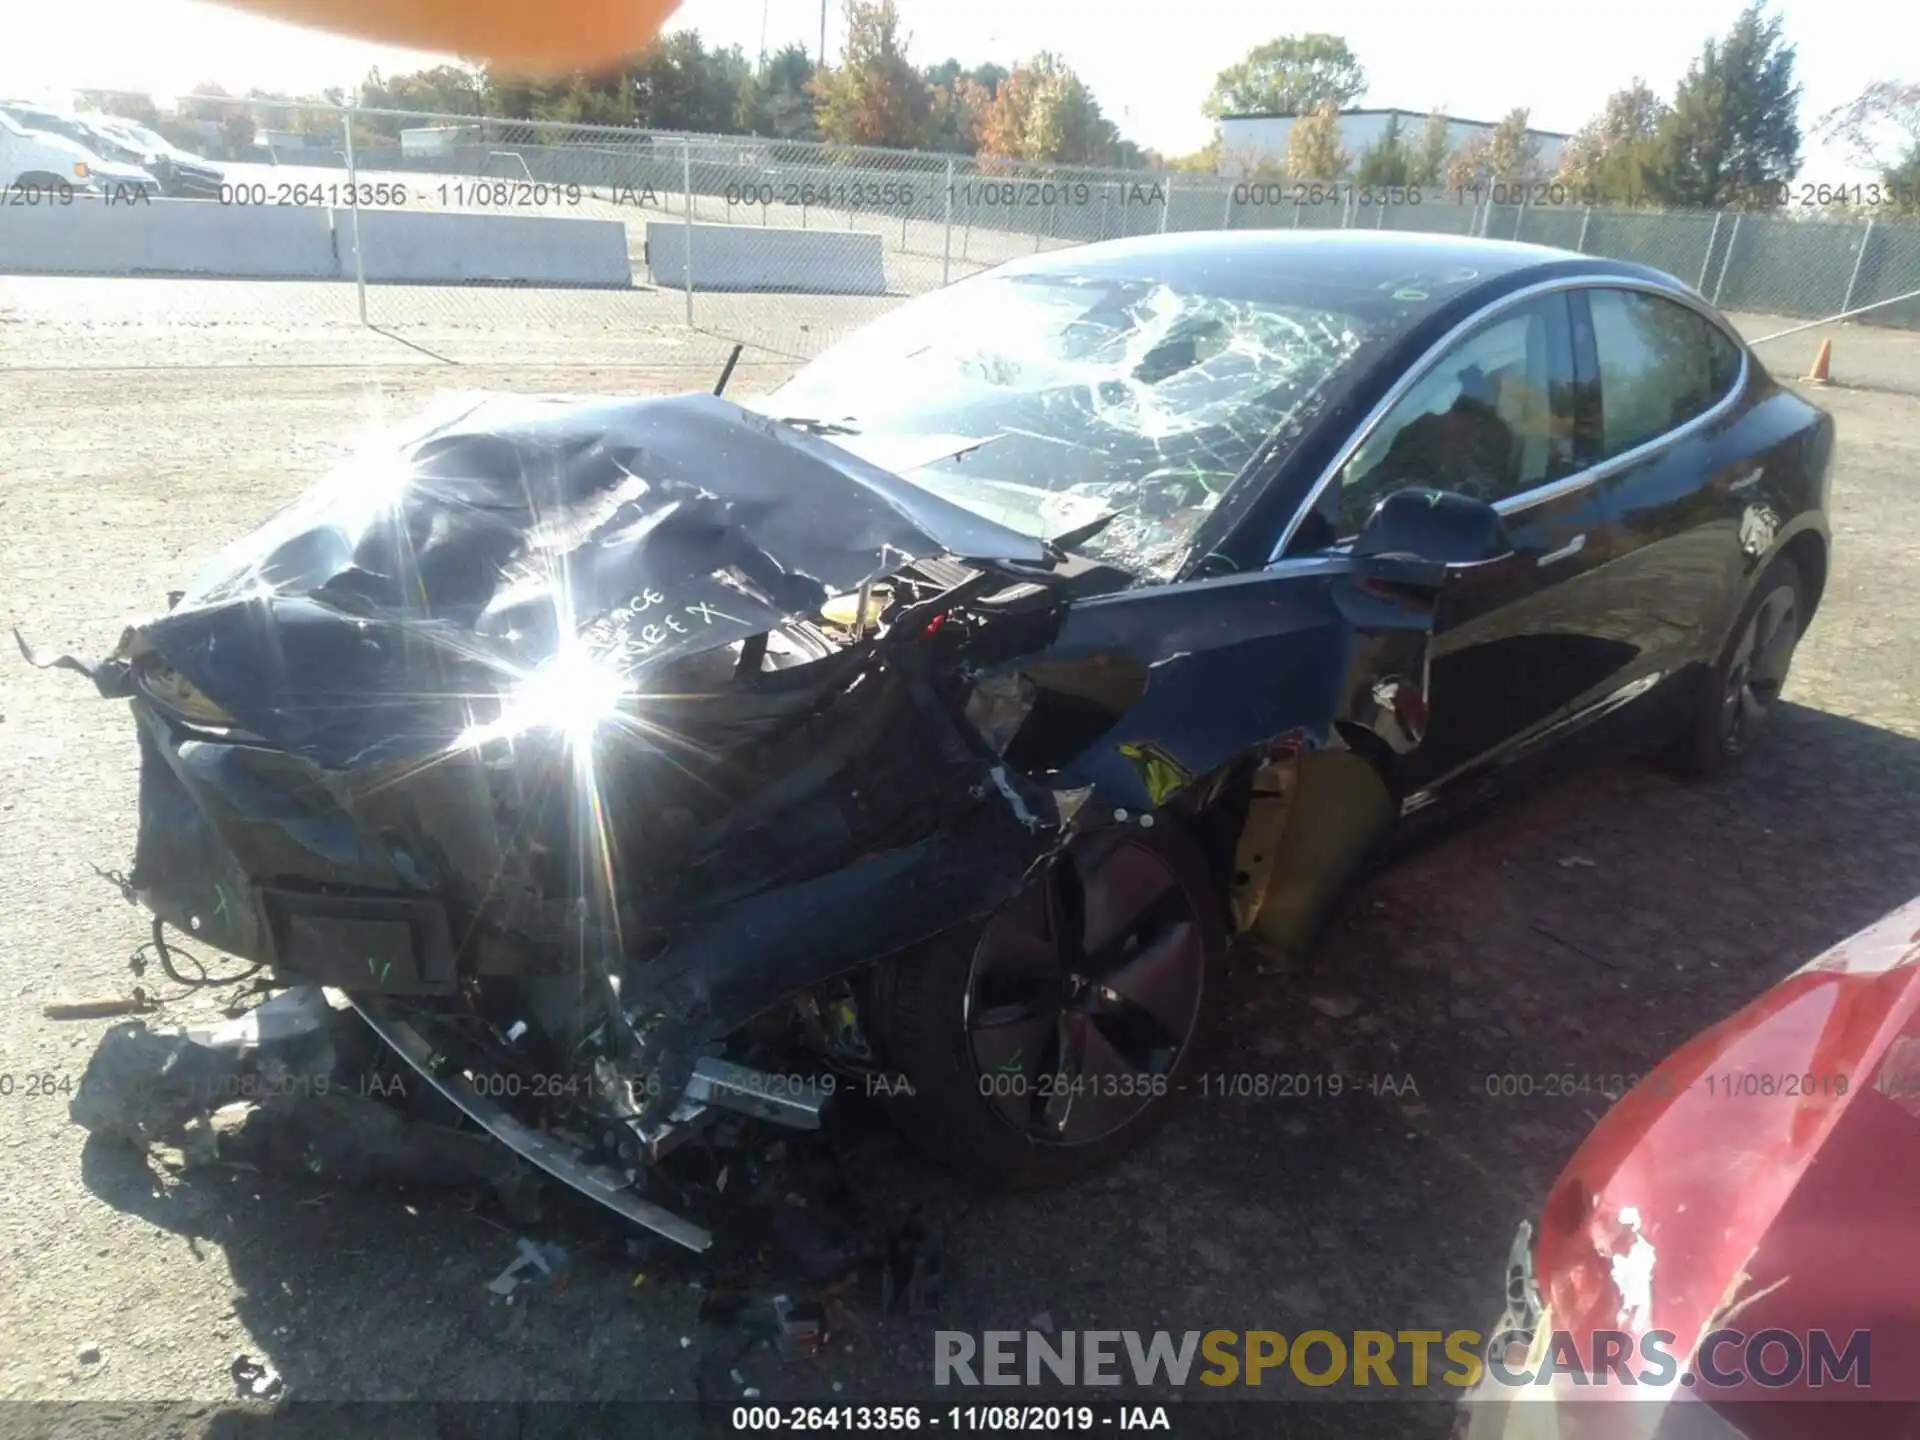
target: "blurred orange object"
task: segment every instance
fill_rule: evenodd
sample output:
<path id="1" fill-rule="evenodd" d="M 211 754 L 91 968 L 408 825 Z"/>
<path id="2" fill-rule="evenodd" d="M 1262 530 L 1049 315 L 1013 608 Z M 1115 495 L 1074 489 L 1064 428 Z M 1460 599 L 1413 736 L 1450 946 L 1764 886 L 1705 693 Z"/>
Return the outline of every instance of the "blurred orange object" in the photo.
<path id="1" fill-rule="evenodd" d="M 678 7 L 678 0 L 474 0 L 218 0 L 222 4 L 260 16 L 385 44 L 488 61 L 530 72 L 591 68 L 632 54 L 650 44 Z"/>

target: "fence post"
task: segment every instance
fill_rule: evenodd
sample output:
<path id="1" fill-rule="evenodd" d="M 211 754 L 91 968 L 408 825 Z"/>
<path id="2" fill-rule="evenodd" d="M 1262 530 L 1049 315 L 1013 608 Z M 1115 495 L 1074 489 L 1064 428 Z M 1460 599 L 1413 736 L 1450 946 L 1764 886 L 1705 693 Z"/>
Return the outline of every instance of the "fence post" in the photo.
<path id="1" fill-rule="evenodd" d="M 1716 211 L 1713 225 L 1704 256 L 1696 289 L 1704 293 L 1721 221 L 1724 215 L 1724 211 Z"/>
<path id="2" fill-rule="evenodd" d="M 1742 217 L 1740 213 L 1735 213 L 1733 226 L 1730 232 L 1728 244 L 1722 258 L 1722 265 L 1713 292 L 1712 301 L 1717 307 L 1724 286 L 1732 254 L 1736 244 Z"/>
<path id="3" fill-rule="evenodd" d="M 683 165 L 684 207 L 684 265 L 683 278 L 686 325 L 691 328 L 694 324 L 694 309 L 692 276 L 693 254 L 693 197 L 690 140 L 683 138 L 681 145 Z"/>
<path id="4" fill-rule="evenodd" d="M 1379 209 L 1379 214 L 1376 223 L 1375 230 L 1380 230 L 1385 228 L 1385 222 L 1387 211 L 1387 202 L 1383 197 Z"/>
<path id="5" fill-rule="evenodd" d="M 1582 222 L 1576 244 L 1577 253 L 1583 253 L 1593 210 L 1593 206 L 1587 205 L 1584 210 Z"/>
<path id="6" fill-rule="evenodd" d="M 954 173 L 954 160 L 950 154 L 946 163 L 946 190 L 945 194 L 942 285 L 949 284 L 952 253 L 952 216 Z"/>
<path id="7" fill-rule="evenodd" d="M 1516 214 L 1516 220 L 1512 240 L 1518 242 L 1521 236 L 1530 196 L 1523 191 L 1523 197 Z"/>
<path id="8" fill-rule="evenodd" d="M 1223 196 L 1223 207 L 1222 230 L 1231 230 L 1234 210 L 1233 201 L 1233 186 L 1230 182 L 1224 187 Z"/>
<path id="9" fill-rule="evenodd" d="M 1163 192 L 1163 207 L 1159 229 L 1162 234 L 1166 233 L 1172 203 L 1173 187 L 1170 175 Z"/>
<path id="10" fill-rule="evenodd" d="M 1856 286 L 1874 229 L 1875 218 L 1870 216 L 1866 223 L 1854 265 L 1850 274 L 1841 309 L 1843 313 L 1851 309 Z"/>
<path id="11" fill-rule="evenodd" d="M 357 197 L 356 168 L 352 129 L 353 110 L 351 103 L 342 109 L 354 257 L 358 312 L 359 321 L 363 327 L 371 328 L 368 319 L 363 255 L 361 240 L 359 207 Z"/>

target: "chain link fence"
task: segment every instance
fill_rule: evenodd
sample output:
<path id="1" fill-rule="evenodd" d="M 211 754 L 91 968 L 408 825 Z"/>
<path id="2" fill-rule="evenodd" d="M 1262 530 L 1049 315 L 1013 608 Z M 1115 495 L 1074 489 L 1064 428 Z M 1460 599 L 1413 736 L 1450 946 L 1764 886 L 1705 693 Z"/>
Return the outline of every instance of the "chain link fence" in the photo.
<path id="1" fill-rule="evenodd" d="M 1920 289 L 1920 222 L 1748 213 L 1682 213 L 1522 203 L 1459 194 L 1206 176 L 1007 164 L 964 157 L 788 141 L 196 96 L 168 126 L 220 170 L 219 198 L 142 202 L 96 194 L 0 208 L 0 322 L 0 365 L 382 363 L 404 349 L 452 363 L 715 368 L 735 341 L 766 361 L 803 361 L 895 303 L 1010 259 L 1072 244 L 1168 232 L 1330 228 L 1436 232 L 1529 242 L 1642 263 L 1673 274 L 1732 311 L 1800 319 L 1829 317 Z M 1920 329 L 1920 301 L 1878 309 L 1868 320 Z"/>

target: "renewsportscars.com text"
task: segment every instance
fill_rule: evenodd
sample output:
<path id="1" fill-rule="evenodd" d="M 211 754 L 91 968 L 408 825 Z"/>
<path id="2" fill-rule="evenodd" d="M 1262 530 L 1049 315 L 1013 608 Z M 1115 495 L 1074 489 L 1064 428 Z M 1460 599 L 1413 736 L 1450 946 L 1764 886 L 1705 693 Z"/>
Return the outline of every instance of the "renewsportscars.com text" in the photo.
<path id="1" fill-rule="evenodd" d="M 1768 1389 L 1800 1384 L 1866 1389 L 1870 1382 L 1870 1332 L 1861 1329 L 1838 1341 L 1826 1331 L 1761 1330 L 1751 1334 L 1723 1328 L 1704 1337 L 1690 1369 L 1683 1374 L 1673 1332 L 1595 1331 L 1583 1338 L 1562 1330 L 1550 1333 L 1531 1367 L 1514 1363 L 1508 1341 L 1531 1336 L 1503 1336 L 1495 1347 L 1477 1330 L 1307 1331 L 1290 1336 L 1279 1331 L 1037 1331 L 935 1332 L 934 1379 L 936 1386 L 1155 1385 L 1260 1386 L 1266 1377 L 1314 1386 L 1423 1387 L 1434 1382 L 1467 1390 L 1489 1377 L 1499 1386 L 1543 1386 L 1562 1376 L 1581 1384 L 1661 1387 L 1676 1382 L 1722 1389 L 1751 1383 Z"/>

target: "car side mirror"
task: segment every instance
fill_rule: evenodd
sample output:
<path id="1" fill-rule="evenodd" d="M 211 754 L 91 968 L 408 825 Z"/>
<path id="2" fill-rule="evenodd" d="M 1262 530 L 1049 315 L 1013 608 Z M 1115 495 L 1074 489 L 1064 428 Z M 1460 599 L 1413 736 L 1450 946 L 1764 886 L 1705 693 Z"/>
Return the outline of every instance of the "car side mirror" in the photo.
<path id="1" fill-rule="evenodd" d="M 1420 487 L 1398 490 L 1378 502 L 1351 548 L 1355 557 L 1405 555 L 1444 565 L 1469 565 L 1497 559 L 1513 552 L 1501 515 L 1490 503 L 1452 492 Z"/>

